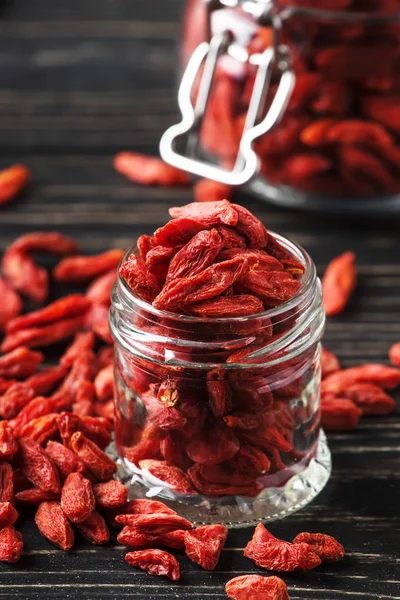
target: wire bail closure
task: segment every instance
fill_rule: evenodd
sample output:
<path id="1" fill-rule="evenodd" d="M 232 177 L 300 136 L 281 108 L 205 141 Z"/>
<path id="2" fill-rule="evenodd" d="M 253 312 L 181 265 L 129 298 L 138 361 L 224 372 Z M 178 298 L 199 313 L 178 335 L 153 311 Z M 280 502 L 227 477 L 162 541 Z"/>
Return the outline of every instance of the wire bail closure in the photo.
<path id="1" fill-rule="evenodd" d="M 160 154 L 164 161 L 178 168 L 198 176 L 234 186 L 244 185 L 257 173 L 259 166 L 259 159 L 252 146 L 255 140 L 269 131 L 278 123 L 287 107 L 294 85 L 295 77 L 291 63 L 288 46 L 279 43 L 280 21 L 271 8 L 270 3 L 261 1 L 245 2 L 241 0 L 213 0 L 208 6 L 209 11 L 224 7 L 242 4 L 242 8 L 256 17 L 258 22 L 272 22 L 275 32 L 275 45 L 260 54 L 249 55 L 245 49 L 236 42 L 230 31 L 215 34 L 209 42 L 202 42 L 194 51 L 185 70 L 178 92 L 178 103 L 182 117 L 181 122 L 169 128 L 163 135 L 160 142 Z M 242 63 L 249 62 L 257 67 L 256 77 L 234 166 L 231 170 L 213 164 L 199 155 L 200 135 L 203 120 L 207 107 L 218 61 L 225 53 Z M 273 67 L 278 69 L 280 78 L 277 90 L 265 117 L 260 121 L 264 103 L 270 84 Z M 198 95 L 194 106 L 192 102 L 193 88 L 203 66 Z"/>

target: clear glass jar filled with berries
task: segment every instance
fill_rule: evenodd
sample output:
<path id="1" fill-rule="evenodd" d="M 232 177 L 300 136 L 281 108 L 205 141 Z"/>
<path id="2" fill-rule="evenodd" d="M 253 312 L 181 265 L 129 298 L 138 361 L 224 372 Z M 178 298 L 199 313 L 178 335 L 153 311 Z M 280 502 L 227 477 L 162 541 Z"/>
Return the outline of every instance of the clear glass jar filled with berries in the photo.
<path id="1" fill-rule="evenodd" d="M 113 292 L 110 324 L 115 343 L 116 409 L 115 433 L 117 449 L 134 497 L 161 497 L 196 522 L 221 522 L 234 526 L 283 517 L 307 504 L 324 486 L 330 474 L 330 457 L 320 425 L 319 402 L 320 380 L 320 341 L 325 322 L 320 285 L 313 262 L 303 249 L 282 236 L 267 231 L 261 222 L 243 207 L 222 201 L 188 205 L 170 210 L 173 219 L 152 236 L 140 236 L 137 246 L 128 252 L 122 262 L 117 283 Z"/>
<path id="2" fill-rule="evenodd" d="M 264 0 L 189 0 L 184 20 L 183 63 L 189 65 L 180 92 L 179 105 L 186 118 L 161 144 L 162 154 L 166 160 L 198 175 L 236 185 L 250 181 L 248 188 L 267 200 L 286 206 L 342 212 L 376 213 L 399 211 L 400 204 L 400 6 L 397 0 Z"/>

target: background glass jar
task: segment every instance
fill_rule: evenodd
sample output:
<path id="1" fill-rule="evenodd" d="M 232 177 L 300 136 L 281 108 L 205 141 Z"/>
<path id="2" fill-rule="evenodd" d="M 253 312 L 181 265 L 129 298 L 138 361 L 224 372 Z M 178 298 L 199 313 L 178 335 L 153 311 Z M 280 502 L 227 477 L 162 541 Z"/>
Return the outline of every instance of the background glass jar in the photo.
<path id="1" fill-rule="evenodd" d="M 115 433 L 117 449 L 134 497 L 160 497 L 195 522 L 222 522 L 232 526 L 246 525 L 255 521 L 280 518 L 304 506 L 322 489 L 330 475 L 330 455 L 319 423 L 320 341 L 325 321 L 320 286 L 312 261 L 302 249 L 279 235 L 275 237 L 305 266 L 301 289 L 290 301 L 276 308 L 252 317 L 221 319 L 202 319 L 159 311 L 134 295 L 123 279 L 119 278 L 113 293 L 110 323 L 115 343 L 116 409 Z"/>
<path id="2" fill-rule="evenodd" d="M 280 120 L 270 131 L 255 141 L 254 146 L 260 160 L 259 176 L 250 183 L 250 189 L 266 199 L 283 205 L 347 212 L 378 212 L 400 210 L 400 6 L 396 0 L 274 0 L 273 27 L 263 12 L 264 26 L 257 25 L 254 15 L 261 14 L 257 6 L 269 7 L 272 3 L 254 0 L 245 3 L 240 0 L 209 2 L 202 0 L 192 0 L 188 2 L 184 25 L 183 59 L 185 63 L 201 41 L 209 39 L 209 29 L 214 36 L 228 30 L 232 33 L 234 42 L 247 49 L 247 59 L 240 58 L 240 52 L 228 48 L 218 61 L 200 133 L 201 147 L 226 167 L 232 167 L 237 156 L 255 77 L 254 57 L 269 47 L 287 47 L 295 80 L 293 92 Z M 276 93 L 281 72 L 276 67 L 269 89 L 261 115 L 266 113 Z M 253 17 L 244 11 L 253 5 Z"/>

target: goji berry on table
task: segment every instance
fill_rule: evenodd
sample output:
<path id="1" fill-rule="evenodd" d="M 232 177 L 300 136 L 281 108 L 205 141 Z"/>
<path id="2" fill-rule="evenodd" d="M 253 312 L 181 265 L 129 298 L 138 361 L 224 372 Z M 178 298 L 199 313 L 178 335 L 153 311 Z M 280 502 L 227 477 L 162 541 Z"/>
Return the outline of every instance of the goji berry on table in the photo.
<path id="1" fill-rule="evenodd" d="M 80 523 L 86 520 L 94 510 L 95 506 L 95 499 L 92 484 L 80 472 L 72 472 L 66 478 L 61 491 L 61 508 L 71 522 L 76 523 Z"/>
<path id="2" fill-rule="evenodd" d="M 161 512 L 163 513 L 143 514 L 121 514 L 115 517 L 116 522 L 133 527 L 142 527 L 150 529 L 153 528 L 165 528 L 165 530 L 185 529 L 192 529 L 193 525 L 191 522 L 177 514 Z"/>
<path id="3" fill-rule="evenodd" d="M 198 564 L 207 570 L 213 570 L 217 565 L 224 545 L 228 535 L 228 530 L 222 525 L 217 524 L 213 525 L 207 525 L 198 527 L 195 529 L 185 532 L 184 537 L 185 550 L 190 559 Z"/>
<path id="4" fill-rule="evenodd" d="M 379 386 L 385 389 L 393 389 L 400 385 L 400 369 L 379 364 L 373 363 L 365 363 L 365 364 L 345 369 L 340 370 L 331 374 L 322 382 L 321 391 L 326 394 L 331 394 L 338 395 L 344 393 L 349 386 L 358 383 L 371 383 Z"/>
<path id="5" fill-rule="evenodd" d="M 85 469 L 85 465 L 74 452 L 64 445 L 54 440 L 49 440 L 45 448 L 45 452 L 50 458 L 56 466 L 62 478 L 65 479 L 70 473 L 77 472 L 82 473 Z"/>
<path id="6" fill-rule="evenodd" d="M 323 428 L 329 431 L 342 430 L 349 430 L 353 429 L 357 426 L 362 413 L 353 401 L 344 398 L 326 395 L 323 395 L 321 399 L 321 424 Z"/>
<path id="7" fill-rule="evenodd" d="M 21 454 L 22 466 L 23 472 L 29 481 L 38 488 L 44 491 L 48 491 L 58 493 L 60 490 L 59 474 L 54 464 L 38 443 L 32 440 L 22 437 L 19 441 L 19 450 Z"/>
<path id="8" fill-rule="evenodd" d="M 94 304 L 102 304 L 109 305 L 111 300 L 111 295 L 112 289 L 116 280 L 117 273 L 115 268 L 112 268 L 110 271 L 100 276 L 96 279 L 93 282 L 88 288 L 86 293 L 86 297 Z"/>
<path id="9" fill-rule="evenodd" d="M 157 513 L 174 514 L 178 514 L 174 510 L 162 502 L 157 500 L 153 500 L 145 498 L 138 498 L 132 500 L 128 502 L 125 508 L 126 509 L 119 514 L 150 514 Z"/>
<path id="10" fill-rule="evenodd" d="M 76 256 L 63 259 L 55 268 L 53 272 L 54 278 L 58 281 L 68 283 L 75 283 L 88 282 L 109 271 L 117 268 L 124 254 L 123 250 L 117 249 L 113 249 L 98 255 L 92 256 Z"/>
<path id="11" fill-rule="evenodd" d="M 49 232 L 39 231 L 24 234 L 16 239 L 13 243 L 10 248 L 26 253 L 38 253 L 53 254 L 57 256 L 67 256 L 72 254 L 76 254 L 79 250 L 78 244 L 70 238 L 58 232 Z"/>
<path id="12" fill-rule="evenodd" d="M 153 575 L 165 576 L 174 581 L 180 580 L 180 567 L 175 557 L 165 551 L 153 549 L 143 550 L 126 553 L 125 560 L 131 565 L 146 571 L 150 574 Z"/>
<path id="13" fill-rule="evenodd" d="M 363 415 L 386 415 L 393 411 L 396 407 L 396 402 L 377 385 L 369 383 L 356 383 L 349 386 L 343 393 L 344 397 L 348 398 L 354 402 L 362 412 Z"/>
<path id="14" fill-rule="evenodd" d="M 43 347 L 54 344 L 70 337 L 84 326 L 85 315 L 63 319 L 42 327 L 32 327 L 7 334 L 2 343 L 1 348 L 1 352 L 9 352 L 22 345 L 33 348 Z"/>
<path id="15" fill-rule="evenodd" d="M 121 152 L 114 157 L 114 166 L 117 171 L 129 179 L 137 183 L 144 185 L 160 185 L 164 186 L 187 185 L 192 181 L 188 174 L 165 163 L 159 158 L 133 152 Z"/>
<path id="16" fill-rule="evenodd" d="M 22 301 L 19 295 L 7 281 L 7 280 L 0 276 L 0 294 L 2 301 L 0 311 L 0 332 L 5 330 L 6 327 L 9 322 L 17 317 L 22 311 L 23 306 Z"/>
<path id="17" fill-rule="evenodd" d="M 41 490 L 38 488 L 33 487 L 20 491 L 15 494 L 15 498 L 18 505 L 31 505 L 36 506 L 46 501 L 56 501 L 60 500 L 60 493 L 48 492 Z"/>
<path id="18" fill-rule="evenodd" d="M 333 537 L 325 534 L 304 532 L 297 535 L 293 540 L 293 544 L 304 543 L 309 544 L 317 555 L 320 557 L 323 562 L 336 562 L 342 559 L 345 553 L 343 546 Z"/>
<path id="19" fill-rule="evenodd" d="M 289 597 L 287 587 L 284 581 L 278 577 L 274 576 L 270 577 L 266 577 L 258 575 L 244 575 L 233 578 L 226 584 L 225 588 L 227 596 L 232 600 L 290 600 Z"/>
<path id="20" fill-rule="evenodd" d="M 83 537 L 93 544 L 98 545 L 102 545 L 108 543 L 110 536 L 109 530 L 103 517 L 95 509 L 85 521 L 74 524 Z"/>
<path id="21" fill-rule="evenodd" d="M 109 481 L 96 484 L 93 486 L 93 490 L 96 503 L 101 509 L 112 509 L 122 507 L 127 503 L 128 491 L 127 487 L 117 480 L 113 479 Z"/>
<path id="22" fill-rule="evenodd" d="M 0 562 L 15 563 L 19 560 L 22 553 L 23 547 L 22 535 L 11 525 L 0 530 Z"/>
<path id="23" fill-rule="evenodd" d="M 335 315 L 343 311 L 355 287 L 357 276 L 355 266 L 355 255 L 351 252 L 346 252 L 333 260 L 328 266 L 323 277 L 322 282 L 323 299 L 325 312 L 328 316 Z"/>
<path id="24" fill-rule="evenodd" d="M 32 419 L 24 425 L 17 429 L 19 435 L 24 438 L 28 438 L 35 441 L 41 445 L 45 443 L 50 439 L 56 436 L 58 432 L 57 421 L 57 413 L 49 413 Z"/>
<path id="25" fill-rule="evenodd" d="M 12 428 L 8 425 L 7 421 L 0 421 L 0 457 L 10 461 L 13 459 L 18 449 L 17 441 L 16 440 Z"/>
<path id="26" fill-rule="evenodd" d="M 70 436 L 69 445 L 71 449 L 82 461 L 90 472 L 101 481 L 106 481 L 112 477 L 116 470 L 116 465 L 113 460 L 106 455 L 96 444 L 86 437 L 83 433 L 77 431 Z"/>
<path id="27" fill-rule="evenodd" d="M 0 502 L 7 502 L 14 503 L 14 490 L 13 469 L 11 465 L 7 462 L 3 461 L 0 464 Z"/>
<path id="28" fill-rule="evenodd" d="M 400 367 L 400 342 L 391 346 L 390 350 L 389 351 L 389 357 L 390 361 L 394 366 L 399 367 Z"/>
<path id="29" fill-rule="evenodd" d="M 145 548 L 152 548 L 160 546 L 175 549 L 184 549 L 184 538 L 185 530 L 175 530 L 169 531 L 164 528 L 149 528 L 125 526 L 117 537 L 119 543 L 123 544 L 132 548 L 142 549 Z"/>
<path id="30" fill-rule="evenodd" d="M 21 346 L 0 357 L 0 377 L 11 378 L 24 379 L 29 377 L 35 373 L 38 367 L 42 362 L 44 357 L 41 352 L 31 350 L 25 346 Z"/>
<path id="31" fill-rule="evenodd" d="M 7 334 L 34 327 L 42 326 L 65 319 L 83 315 L 90 307 L 90 301 L 84 296 L 80 294 L 71 294 L 55 301 L 44 308 L 37 310 L 16 318 L 8 323 L 7 330 Z"/>
<path id="32" fill-rule="evenodd" d="M 321 560 L 310 545 L 304 543 L 294 544 L 275 538 L 261 523 L 256 528 L 252 539 L 247 545 L 244 552 L 245 556 L 249 558 L 259 566 L 270 570 L 290 572 L 299 569 L 309 570 L 313 569 L 321 564 Z"/>
<path id="33" fill-rule="evenodd" d="M 62 366 L 54 366 L 41 370 L 27 378 L 24 382 L 24 384 L 33 390 L 35 396 L 48 396 L 66 375 L 66 369 Z"/>
<path id="34" fill-rule="evenodd" d="M 13 525 L 18 518 L 18 513 L 14 507 L 10 502 L 0 502 L 0 530 L 11 525 Z"/>
<path id="35" fill-rule="evenodd" d="M 15 164 L 8 168 L 0 171 L 0 206 L 8 203 L 15 199 L 26 186 L 31 176 L 29 169 L 25 166 L 21 164 Z"/>
<path id="36" fill-rule="evenodd" d="M 60 502 L 54 501 L 45 501 L 40 503 L 35 515 L 35 522 L 41 534 L 50 541 L 65 551 L 71 549 L 74 543 L 74 535 L 73 530 L 61 507 Z"/>

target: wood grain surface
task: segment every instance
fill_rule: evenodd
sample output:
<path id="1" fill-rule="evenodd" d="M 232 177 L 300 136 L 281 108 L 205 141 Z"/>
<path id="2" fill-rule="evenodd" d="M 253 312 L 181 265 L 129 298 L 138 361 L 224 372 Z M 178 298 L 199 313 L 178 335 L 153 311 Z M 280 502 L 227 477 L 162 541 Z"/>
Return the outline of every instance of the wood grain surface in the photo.
<path id="1" fill-rule="evenodd" d="M 12 0 L 1 2 L 0 39 L 0 169 L 15 161 L 26 162 L 35 173 L 31 188 L 18 202 L 0 212 L 0 251 L 20 233 L 32 230 L 59 230 L 76 237 L 89 254 L 115 246 L 129 246 L 141 232 L 150 232 L 167 220 L 167 206 L 191 201 L 191 190 L 137 188 L 112 170 L 112 155 L 122 149 L 135 149 L 155 153 L 161 132 L 176 119 L 177 46 L 182 1 L 176 0 Z M 285 577 L 293 600 L 371 600 L 400 598 L 400 419 L 395 416 L 388 418 L 365 418 L 356 432 L 328 436 L 335 466 L 329 484 L 313 503 L 299 513 L 270 527 L 275 534 L 289 540 L 301 530 L 322 531 L 337 536 L 348 551 L 343 563 Z M 325 345 L 337 353 L 346 367 L 365 361 L 386 361 L 389 344 L 400 340 L 400 252 L 399 219 L 356 221 L 284 211 L 239 194 L 237 198 L 260 217 L 268 227 L 291 237 L 308 249 L 321 273 L 330 259 L 347 248 L 356 251 L 360 276 L 359 286 L 345 314 L 328 322 Z M 21 524 L 26 550 L 20 563 L 12 566 L 0 564 L 0 598 L 7 600 L 97 600 L 224 599 L 224 585 L 233 575 L 262 572 L 241 554 L 252 530 L 231 531 L 217 571 L 208 574 L 181 555 L 182 582 L 176 585 L 135 571 L 123 561 L 124 549 L 116 544 L 99 549 L 82 541 L 66 555 L 39 536 L 30 518 Z"/>

